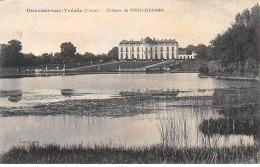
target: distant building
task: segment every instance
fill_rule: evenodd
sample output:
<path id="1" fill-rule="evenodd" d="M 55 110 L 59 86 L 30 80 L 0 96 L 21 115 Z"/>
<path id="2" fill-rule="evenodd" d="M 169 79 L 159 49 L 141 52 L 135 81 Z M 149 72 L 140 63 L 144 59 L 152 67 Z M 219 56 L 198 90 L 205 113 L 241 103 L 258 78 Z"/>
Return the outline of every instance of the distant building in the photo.
<path id="1" fill-rule="evenodd" d="M 168 39 L 161 40 L 157 40 L 146 37 L 147 38 L 140 40 L 142 41 L 135 41 L 131 40 L 127 41 L 128 40 L 122 40 L 119 44 L 119 55 L 118 55 L 120 60 L 127 59 L 134 59 L 138 60 L 151 59 L 179 59 L 178 54 L 178 43 L 176 40 L 172 39 L 166 40 Z"/>
<path id="2" fill-rule="evenodd" d="M 195 58 L 197 55 L 198 54 L 194 51 L 193 50 L 191 55 L 189 55 L 185 52 L 187 51 L 182 51 L 184 50 L 180 51 L 179 51 L 178 55 L 179 53 L 179 59 L 183 59 L 181 60 L 186 59 L 195 59 Z"/>

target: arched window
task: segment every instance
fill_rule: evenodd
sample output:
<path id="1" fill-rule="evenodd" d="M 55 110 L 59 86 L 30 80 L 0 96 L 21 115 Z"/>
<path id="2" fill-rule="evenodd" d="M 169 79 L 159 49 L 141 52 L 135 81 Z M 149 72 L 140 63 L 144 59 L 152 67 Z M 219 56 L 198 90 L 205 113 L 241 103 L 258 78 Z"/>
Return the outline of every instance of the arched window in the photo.
<path id="1" fill-rule="evenodd" d="M 180 56 L 180 59 L 182 59 L 182 56 Z"/>

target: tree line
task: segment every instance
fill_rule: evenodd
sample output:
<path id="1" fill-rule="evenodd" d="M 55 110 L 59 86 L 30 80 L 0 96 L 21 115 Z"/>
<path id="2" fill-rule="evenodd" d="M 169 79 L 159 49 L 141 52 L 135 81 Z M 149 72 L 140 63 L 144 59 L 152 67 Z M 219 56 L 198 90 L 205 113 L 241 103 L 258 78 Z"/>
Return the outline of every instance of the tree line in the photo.
<path id="1" fill-rule="evenodd" d="M 1 47 L 0 58 L 0 66 L 3 67 L 16 67 L 35 66 L 39 65 L 60 64 L 64 64 L 68 65 L 73 64 L 78 64 L 84 62 L 93 62 L 103 60 L 101 61 L 106 61 L 117 60 L 118 58 L 118 47 L 115 47 L 110 50 L 107 54 L 100 54 L 96 55 L 92 53 L 88 52 L 86 52 L 82 54 L 76 52 L 76 47 L 70 42 L 65 42 L 60 45 L 61 50 L 60 52 L 52 53 L 43 53 L 42 55 L 38 56 L 35 55 L 31 53 L 22 53 L 22 43 L 18 40 L 12 40 L 7 43 L 8 44 L 3 44 Z"/>
<path id="2" fill-rule="evenodd" d="M 219 34 L 211 41 L 209 46 L 205 46 L 204 44 L 199 44 L 199 46 L 189 45 L 185 48 L 179 48 L 179 50 L 186 51 L 187 54 L 191 54 L 194 50 L 197 54 L 197 58 L 207 60 L 215 60 L 220 62 L 220 69 L 223 73 L 223 71 L 230 72 L 239 71 L 241 76 L 246 72 L 253 73 L 257 74 L 259 70 L 260 56 L 260 9 L 259 4 L 254 5 L 251 9 L 252 10 L 246 9 L 242 12 L 237 14 L 234 21 L 229 28 L 225 31 Z"/>
<path id="3" fill-rule="evenodd" d="M 240 72 L 243 76 L 245 71 L 252 72 L 257 72 L 259 67 L 260 49 L 260 8 L 258 3 L 250 9 L 252 10 L 247 9 L 240 13 L 235 16 L 235 20 L 233 24 L 226 31 L 222 33 L 217 35 L 211 42 L 211 48 L 212 54 L 215 59 L 220 60 L 222 67 L 232 71 L 235 70 L 241 71 Z"/>

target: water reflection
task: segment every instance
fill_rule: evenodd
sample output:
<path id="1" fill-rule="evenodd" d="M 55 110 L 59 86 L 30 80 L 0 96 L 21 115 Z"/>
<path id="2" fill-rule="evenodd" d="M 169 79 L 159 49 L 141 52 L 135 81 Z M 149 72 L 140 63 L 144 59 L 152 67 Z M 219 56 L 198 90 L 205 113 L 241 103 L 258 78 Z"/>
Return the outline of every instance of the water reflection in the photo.
<path id="1" fill-rule="evenodd" d="M 80 144 L 84 145 L 101 143 L 110 145 L 112 142 L 114 145 L 137 146 L 150 145 L 162 143 L 170 145 L 177 148 L 190 147 L 212 147 L 235 146 L 242 143 L 246 145 L 253 145 L 255 140 L 259 140 L 259 133 L 253 132 L 253 136 L 251 135 L 231 133 L 226 135 L 216 134 L 209 136 L 202 132 L 199 127 L 203 120 L 216 120 L 221 119 L 221 115 L 218 111 L 211 107 L 176 107 L 171 105 L 173 101 L 155 100 L 146 100 L 143 106 L 140 102 L 132 105 L 136 105 L 143 110 L 149 106 L 150 114 L 140 114 L 128 117 L 100 117 L 78 116 L 60 115 L 62 116 L 38 116 L 2 117 L 0 120 L 0 127 L 9 127 L 7 128 L 1 128 L 0 143 L 3 147 L 0 150 L 7 149 L 14 145 L 18 145 L 25 142 L 32 141 L 37 141 L 41 144 L 45 143 L 68 144 Z"/>
<path id="2" fill-rule="evenodd" d="M 74 93 L 74 89 L 61 89 L 61 95 L 64 96 L 69 96 L 69 97 L 73 95 Z"/>
<path id="3" fill-rule="evenodd" d="M 259 136 L 260 128 L 260 121 L 259 92 L 260 90 L 258 86 L 253 87 L 239 87 L 227 89 L 216 89 L 213 98 L 213 107 L 216 108 L 221 117 L 216 119 L 210 118 L 212 119 L 204 119 L 199 126 L 200 131 L 206 135 L 210 137 L 217 135 L 222 135 L 226 136 L 231 135 L 240 135 L 253 136 L 254 142 L 260 147 L 260 134 Z"/>
<path id="4" fill-rule="evenodd" d="M 4 97 L 3 98 L 7 97 L 8 100 L 15 103 L 21 100 L 22 98 L 22 91 L 20 90 L 13 90 L 9 91 L 0 91 L 0 97 Z"/>

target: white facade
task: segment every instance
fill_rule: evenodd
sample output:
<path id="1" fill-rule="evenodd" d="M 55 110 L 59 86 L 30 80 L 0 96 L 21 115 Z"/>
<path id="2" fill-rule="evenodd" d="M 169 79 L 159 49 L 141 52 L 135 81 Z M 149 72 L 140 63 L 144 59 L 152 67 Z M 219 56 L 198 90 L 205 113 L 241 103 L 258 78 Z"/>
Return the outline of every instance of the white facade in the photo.
<path id="1" fill-rule="evenodd" d="M 179 53 L 179 59 L 195 59 L 195 56 L 197 56 L 197 53 L 193 51 L 191 55 L 187 55 L 185 51 L 184 55 L 183 53 Z"/>
<path id="2" fill-rule="evenodd" d="M 174 40 L 157 40 L 153 39 L 153 40 L 148 37 L 147 36 L 144 40 L 138 41 L 134 41 L 132 40 L 128 41 L 124 40 L 120 42 L 119 47 L 119 55 L 118 55 L 120 60 L 127 59 L 137 59 L 135 60 L 144 59 L 178 59 L 178 43 Z"/>

